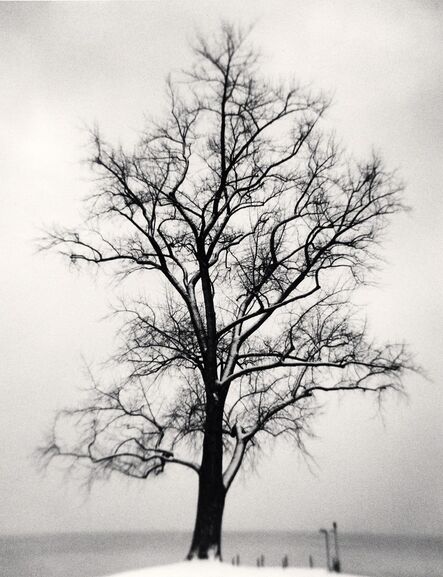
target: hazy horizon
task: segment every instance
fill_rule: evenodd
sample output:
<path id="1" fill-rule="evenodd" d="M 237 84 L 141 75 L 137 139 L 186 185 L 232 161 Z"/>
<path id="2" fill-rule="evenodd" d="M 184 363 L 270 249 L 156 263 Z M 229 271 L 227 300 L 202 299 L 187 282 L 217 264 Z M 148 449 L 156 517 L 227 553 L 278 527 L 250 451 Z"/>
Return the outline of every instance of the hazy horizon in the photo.
<path id="1" fill-rule="evenodd" d="M 114 530 L 109 528 L 103 530 L 99 529 L 89 530 L 91 529 L 68 531 L 70 530 L 50 531 L 41 531 L 10 533 L 0 533 L 0 538 L 27 538 L 54 537 L 58 536 L 65 537 L 76 535 L 135 535 L 156 534 L 160 535 L 177 534 L 190 536 L 192 528 L 188 529 L 118 529 Z M 378 531 L 341 531 L 340 529 L 339 534 L 348 536 L 377 537 L 388 536 L 394 538 L 417 538 L 430 539 L 439 541 L 443 539 L 443 533 L 435 534 L 431 533 L 413 532 L 398 533 Z M 257 534 L 264 535 L 283 534 L 316 535 L 320 532 L 315 529 L 310 530 L 296 529 L 264 529 L 249 528 L 233 529 L 223 529 L 223 534 Z"/>

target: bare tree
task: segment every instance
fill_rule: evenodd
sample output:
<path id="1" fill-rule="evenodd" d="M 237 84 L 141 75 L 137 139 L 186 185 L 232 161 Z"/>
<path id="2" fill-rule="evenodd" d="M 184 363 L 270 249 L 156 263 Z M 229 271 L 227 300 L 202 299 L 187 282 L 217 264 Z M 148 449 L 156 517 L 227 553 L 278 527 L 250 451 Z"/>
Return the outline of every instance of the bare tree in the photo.
<path id="1" fill-rule="evenodd" d="M 81 229 L 52 231 L 49 241 L 76 263 L 115 264 L 115 273 L 124 279 L 135 272 L 163 282 L 164 294 L 159 298 L 145 298 L 121 307 L 126 316 L 122 349 L 116 361 L 127 369 L 126 377 L 113 386 L 94 385 L 94 396 L 81 408 L 59 413 L 46 454 L 88 463 L 94 476 L 116 472 L 139 478 L 161 473 L 172 463 L 197 472 L 199 487 L 195 527 L 188 558 L 221 557 L 221 525 L 226 495 L 247 454 L 255 451 L 266 438 L 289 437 L 301 448 L 319 395 L 341 391 L 369 391 L 378 395 L 387 388 L 401 389 L 401 375 L 412 365 L 402 345 L 374 345 L 352 303 L 351 291 L 365 282 L 373 266 L 377 245 L 388 217 L 401 209 L 401 186 L 376 155 L 362 164 L 348 159 L 321 125 L 328 103 L 324 97 L 297 86 L 276 85 L 261 78 L 258 57 L 242 33 L 226 25 L 217 39 L 197 41 L 195 66 L 177 81 L 168 83 L 169 109 L 165 119 L 146 128 L 132 153 L 109 145 L 94 131 L 91 165 L 98 175 L 97 193 L 87 201 L 90 217 Z"/>

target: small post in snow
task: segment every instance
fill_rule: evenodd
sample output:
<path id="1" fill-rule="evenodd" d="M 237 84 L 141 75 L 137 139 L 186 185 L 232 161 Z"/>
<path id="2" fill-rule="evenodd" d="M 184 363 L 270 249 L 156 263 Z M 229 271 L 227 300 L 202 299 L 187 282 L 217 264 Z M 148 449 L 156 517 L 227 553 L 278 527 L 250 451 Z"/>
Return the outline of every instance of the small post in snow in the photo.
<path id="1" fill-rule="evenodd" d="M 309 558 L 309 567 L 312 568 L 314 567 L 314 562 L 313 557 L 310 553 Z"/>
<path id="2" fill-rule="evenodd" d="M 289 565 L 288 555 L 285 555 L 282 560 L 282 568 L 287 568 Z"/>
<path id="3" fill-rule="evenodd" d="M 337 524 L 334 520 L 333 525 L 333 532 L 334 540 L 335 554 L 332 560 L 332 571 L 339 573 L 341 572 L 341 564 L 339 554 L 338 543 L 337 528 Z"/>

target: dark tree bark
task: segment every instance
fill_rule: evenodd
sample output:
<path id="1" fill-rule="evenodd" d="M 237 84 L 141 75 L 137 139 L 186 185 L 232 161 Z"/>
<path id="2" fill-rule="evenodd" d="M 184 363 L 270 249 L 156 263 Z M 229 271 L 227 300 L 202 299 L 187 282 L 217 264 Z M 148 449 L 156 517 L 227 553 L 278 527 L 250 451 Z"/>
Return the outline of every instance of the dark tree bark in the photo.
<path id="1" fill-rule="evenodd" d="M 212 558 L 221 559 L 221 546 L 222 524 L 226 493 L 223 478 L 223 440 L 222 433 L 223 403 L 214 399 L 207 403 L 207 414 L 202 453 L 202 458 L 199 475 L 197 511 L 191 546 L 187 559 L 205 559 Z"/>

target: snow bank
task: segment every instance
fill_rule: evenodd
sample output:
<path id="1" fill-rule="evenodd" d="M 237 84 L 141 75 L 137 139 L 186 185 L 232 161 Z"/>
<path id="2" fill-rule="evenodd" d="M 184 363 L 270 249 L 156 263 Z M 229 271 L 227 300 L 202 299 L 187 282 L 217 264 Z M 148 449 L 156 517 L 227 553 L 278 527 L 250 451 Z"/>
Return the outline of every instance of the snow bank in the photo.
<path id="1" fill-rule="evenodd" d="M 148 568 L 120 573 L 108 577 L 324 577 L 333 575 L 324 569 L 296 568 L 265 567 L 259 568 L 248 566 L 233 566 L 225 563 L 221 563 L 214 561 L 193 561 Z M 341 573 L 340 577 L 353 577 L 353 576 Z"/>

